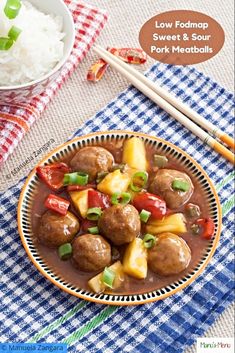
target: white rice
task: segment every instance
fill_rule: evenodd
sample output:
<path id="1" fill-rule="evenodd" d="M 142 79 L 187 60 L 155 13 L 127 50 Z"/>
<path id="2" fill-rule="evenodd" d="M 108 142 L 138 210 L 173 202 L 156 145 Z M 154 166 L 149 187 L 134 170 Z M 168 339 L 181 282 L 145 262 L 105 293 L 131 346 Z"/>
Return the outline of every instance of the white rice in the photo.
<path id="1" fill-rule="evenodd" d="M 63 21 L 62 17 L 51 15 L 46 15 L 35 8 L 32 4 L 27 1 L 22 0 L 22 6 L 18 15 L 15 19 L 10 20 L 5 16 L 4 9 L 7 0 L 0 0 L 0 37 L 7 37 L 8 32 L 13 25 L 23 30 L 17 40 L 8 51 L 0 50 L 0 86 L 6 86 L 22 84 L 38 79 L 53 69 L 63 56 L 64 46 L 63 40 L 64 34 L 62 31 L 63 25 Z"/>

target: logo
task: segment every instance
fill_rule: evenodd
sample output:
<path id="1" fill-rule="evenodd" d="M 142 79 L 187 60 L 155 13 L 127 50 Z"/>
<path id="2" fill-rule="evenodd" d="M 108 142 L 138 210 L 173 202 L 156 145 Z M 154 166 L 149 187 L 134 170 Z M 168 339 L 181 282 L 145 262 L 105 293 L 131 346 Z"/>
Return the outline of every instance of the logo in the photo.
<path id="1" fill-rule="evenodd" d="M 198 338 L 197 341 L 197 353 L 234 353 L 234 340 L 233 338 L 219 337 L 214 337 L 210 338 Z"/>

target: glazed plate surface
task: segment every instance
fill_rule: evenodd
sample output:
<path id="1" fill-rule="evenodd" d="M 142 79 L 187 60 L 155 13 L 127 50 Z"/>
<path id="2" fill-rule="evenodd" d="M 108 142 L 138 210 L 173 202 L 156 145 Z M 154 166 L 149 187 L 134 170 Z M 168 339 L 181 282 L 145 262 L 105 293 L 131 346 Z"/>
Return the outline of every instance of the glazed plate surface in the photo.
<path id="1" fill-rule="evenodd" d="M 217 194 L 213 185 L 209 178 L 200 165 L 196 162 L 186 153 L 179 148 L 168 142 L 159 138 L 140 133 L 124 131 L 112 131 L 106 132 L 94 133 L 74 139 L 58 147 L 48 155 L 35 167 L 27 179 L 21 193 L 18 208 L 18 227 L 22 243 L 30 259 L 39 271 L 49 280 L 61 289 L 74 296 L 101 304 L 120 305 L 133 305 L 142 304 L 162 299 L 174 294 L 194 281 L 197 276 L 201 273 L 211 258 L 215 250 L 218 243 L 221 230 L 221 209 L 219 200 Z M 215 225 L 214 237 L 210 240 L 204 253 L 197 265 L 186 275 L 179 280 L 172 283 L 159 289 L 141 294 L 122 295 L 101 293 L 103 294 L 96 294 L 78 287 L 63 278 L 52 270 L 45 262 L 38 252 L 34 244 L 32 231 L 31 216 L 33 202 L 39 181 L 36 171 L 37 166 L 53 163 L 68 157 L 76 151 L 83 147 L 115 140 L 121 141 L 133 136 L 137 136 L 143 139 L 146 145 L 150 145 L 159 149 L 164 155 L 175 158 L 188 172 L 194 176 L 202 187 L 206 195 L 209 204 L 210 216 L 213 220 Z"/>

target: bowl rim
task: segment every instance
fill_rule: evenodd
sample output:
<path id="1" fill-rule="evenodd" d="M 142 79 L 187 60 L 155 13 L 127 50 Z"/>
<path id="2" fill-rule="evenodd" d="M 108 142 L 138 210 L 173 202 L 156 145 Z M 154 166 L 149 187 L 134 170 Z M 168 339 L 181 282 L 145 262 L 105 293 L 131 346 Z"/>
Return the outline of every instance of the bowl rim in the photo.
<path id="1" fill-rule="evenodd" d="M 153 302 L 164 299 L 175 294 L 190 284 L 202 273 L 214 254 L 219 241 L 222 228 L 222 209 L 217 192 L 211 180 L 203 168 L 186 152 L 179 147 L 168 141 L 145 133 L 125 130 L 112 130 L 108 131 L 103 131 L 86 134 L 70 140 L 58 146 L 50 152 L 40 161 L 36 165 L 28 176 L 21 191 L 17 209 L 17 219 L 18 229 L 22 243 L 29 258 L 40 273 L 52 283 L 62 290 L 69 294 L 80 298 L 81 299 L 100 304 L 119 306 L 127 306 L 140 305 Z M 109 301 L 105 299 L 87 297 L 85 294 L 77 293 L 70 289 L 65 287 L 50 276 L 38 263 L 31 254 L 28 249 L 21 224 L 22 206 L 24 198 L 29 182 L 36 172 L 36 168 L 41 165 L 51 157 L 64 148 L 71 144 L 91 137 L 95 137 L 99 135 L 111 135 L 113 134 L 127 134 L 138 137 L 152 139 L 158 142 L 161 142 L 166 144 L 188 158 L 199 170 L 206 178 L 213 193 L 218 210 L 218 227 L 214 238 L 213 245 L 206 259 L 198 270 L 187 280 L 176 288 L 157 297 L 144 299 L 136 302 L 120 301 Z"/>
<path id="2" fill-rule="evenodd" d="M 75 25 L 71 11 L 69 9 L 63 0 L 59 0 L 64 10 L 68 15 L 69 18 L 72 25 L 72 34 L 70 42 L 70 44 L 68 47 L 67 53 L 65 56 L 65 52 L 62 58 L 55 66 L 55 67 L 46 74 L 39 78 L 30 82 L 17 85 L 7 86 L 1 86 L 0 84 L 0 91 L 5 92 L 6 92 L 14 90 L 18 90 L 28 88 L 32 86 L 36 85 L 48 79 L 61 69 L 64 65 L 68 59 L 71 54 L 72 51 L 75 43 Z"/>

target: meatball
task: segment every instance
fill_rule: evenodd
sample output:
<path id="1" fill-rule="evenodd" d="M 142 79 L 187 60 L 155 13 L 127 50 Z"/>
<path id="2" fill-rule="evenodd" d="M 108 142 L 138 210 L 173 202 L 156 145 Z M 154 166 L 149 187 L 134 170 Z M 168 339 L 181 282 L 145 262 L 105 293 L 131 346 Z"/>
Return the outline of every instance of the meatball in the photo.
<path id="1" fill-rule="evenodd" d="M 190 178 L 187 174 L 176 170 L 164 169 L 160 169 L 157 173 L 150 186 L 150 192 L 160 196 L 166 201 L 167 206 L 171 209 L 176 209 L 180 207 L 187 202 L 190 198 L 194 190 L 194 187 Z M 173 190 L 172 183 L 175 179 L 180 180 L 186 181 L 189 185 L 188 191 Z"/>
<path id="2" fill-rule="evenodd" d="M 77 218 L 73 214 L 69 212 L 64 216 L 62 216 L 54 212 L 50 211 L 46 211 L 41 218 L 38 234 L 38 240 L 43 244 L 49 247 L 58 247 L 64 243 L 71 242 L 76 234 L 79 230 L 79 222 Z"/>
<path id="3" fill-rule="evenodd" d="M 157 237 L 157 241 L 153 248 L 150 249 L 148 253 L 148 264 L 151 270 L 156 273 L 163 276 L 167 276 L 177 274 L 187 268 L 191 259 L 191 251 L 186 242 L 180 237 L 174 234 L 170 233 L 162 233 Z"/>
<path id="4" fill-rule="evenodd" d="M 101 233 L 107 238 L 111 240 L 114 245 L 121 245 L 126 243 L 130 243 L 140 232 L 141 224 L 138 211 L 136 210 L 134 206 L 127 204 L 129 205 L 115 205 L 105 210 L 99 220 L 98 226 Z"/>
<path id="5" fill-rule="evenodd" d="M 73 251 L 73 257 L 79 269 L 86 272 L 91 272 L 95 271 L 102 270 L 111 263 L 111 248 L 108 242 L 100 235 L 85 234 L 80 236 L 75 239 L 72 245 Z"/>
<path id="6" fill-rule="evenodd" d="M 70 163 L 71 166 L 74 171 L 81 171 L 89 174 L 89 181 L 93 181 L 96 177 L 97 173 L 102 172 L 107 172 L 112 166 L 114 162 L 114 159 L 111 153 L 107 150 L 101 147 L 84 147 L 76 153 L 76 154 L 72 159 Z"/>

